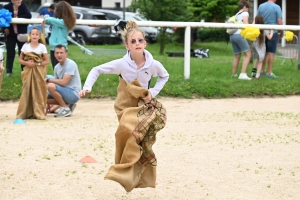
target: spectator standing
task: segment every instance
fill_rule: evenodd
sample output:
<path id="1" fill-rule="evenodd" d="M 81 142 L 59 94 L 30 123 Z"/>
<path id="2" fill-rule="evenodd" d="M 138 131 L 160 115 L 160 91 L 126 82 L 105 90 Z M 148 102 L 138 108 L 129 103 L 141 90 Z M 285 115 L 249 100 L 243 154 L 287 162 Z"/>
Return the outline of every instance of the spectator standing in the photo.
<path id="1" fill-rule="evenodd" d="M 266 53 L 266 46 L 265 41 L 267 36 L 268 41 L 269 39 L 270 41 L 273 36 L 273 30 L 262 30 L 261 28 L 259 37 L 253 43 L 254 57 L 257 58 L 257 61 L 253 69 L 252 68 L 252 73 L 251 75 L 257 79 L 260 79 L 260 74 L 262 66 L 263 61 Z M 257 24 L 264 24 L 264 20 L 262 15 L 257 15 L 255 18 L 254 23 Z"/>
<path id="2" fill-rule="evenodd" d="M 50 17 L 46 18 L 45 19 L 43 23 L 46 24 L 51 25 L 52 29 L 50 39 L 49 37 L 50 52 L 50 56 L 53 69 L 58 63 L 58 61 L 54 55 L 54 50 L 55 46 L 61 44 L 67 47 L 68 43 L 67 39 L 69 30 L 72 30 L 76 24 L 76 17 L 74 12 L 70 4 L 65 1 L 59 1 L 55 6 L 55 10 L 54 17 Z"/>
<path id="3" fill-rule="evenodd" d="M 81 89 L 81 81 L 78 68 L 76 63 L 72 60 L 66 57 L 68 54 L 66 46 L 62 45 L 57 45 L 54 50 L 55 56 L 59 63 L 55 66 L 54 71 L 54 78 L 46 78 L 45 80 L 47 84 L 47 88 L 49 93 L 48 95 L 47 104 L 56 105 L 60 106 L 59 112 L 54 117 L 67 117 L 71 115 L 75 108 L 76 104 L 75 104 L 79 99 L 79 93 Z"/>
<path id="4" fill-rule="evenodd" d="M 17 43 L 18 49 L 18 53 L 20 56 L 22 46 L 25 42 L 20 41 L 17 39 L 17 35 L 20 34 L 26 34 L 27 30 L 28 24 L 10 24 L 10 26 L 9 27 L 4 29 L 6 37 L 6 48 L 7 52 L 6 67 L 6 76 L 11 76 L 13 68 L 13 66 L 15 55 L 15 49 Z M 15 18 L 26 18 L 30 19 L 32 17 L 30 12 L 26 4 L 20 0 L 11 0 L 11 2 L 5 5 L 4 6 L 5 9 L 12 13 L 12 17 Z M 22 65 L 21 66 L 22 71 L 24 67 L 23 65 Z"/>
<path id="5" fill-rule="evenodd" d="M 263 75 L 265 74 L 267 78 L 279 78 L 273 72 L 273 67 L 276 51 L 278 40 L 278 31 L 274 30 L 273 36 L 271 40 L 266 40 L 266 52 L 264 60 L 262 66 L 262 70 L 261 74 Z M 264 19 L 265 24 L 276 25 L 282 25 L 282 14 L 280 6 L 276 5 L 276 0 L 269 0 L 266 2 L 261 4 L 258 9 L 257 14 L 258 15 L 262 15 Z M 265 72 L 265 66 L 267 62 L 268 64 L 268 70 L 266 74 Z M 280 30 L 280 34 L 281 38 L 283 36 L 283 32 L 281 31 Z"/>
<path id="6" fill-rule="evenodd" d="M 237 77 L 237 71 L 242 52 L 245 56 L 244 59 L 242 63 L 242 67 L 241 72 L 238 78 L 241 80 L 251 80 L 251 78 L 247 76 L 246 70 L 247 70 L 248 65 L 251 58 L 251 54 L 250 47 L 246 39 L 242 37 L 240 33 L 242 29 L 238 29 L 236 32 L 230 35 L 230 39 L 233 49 L 235 55 L 234 58 L 232 66 L 232 75 L 233 77 Z M 236 20 L 237 22 L 241 22 L 244 24 L 248 24 L 249 15 L 248 11 L 249 7 L 249 3 L 244 0 L 239 2 L 238 7 L 239 7 L 239 11 L 236 15 Z"/>

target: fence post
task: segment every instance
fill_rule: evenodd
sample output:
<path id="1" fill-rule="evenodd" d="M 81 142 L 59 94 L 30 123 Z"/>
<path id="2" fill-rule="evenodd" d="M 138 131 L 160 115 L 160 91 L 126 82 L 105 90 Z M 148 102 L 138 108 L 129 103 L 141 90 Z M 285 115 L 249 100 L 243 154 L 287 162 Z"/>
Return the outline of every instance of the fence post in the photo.
<path id="1" fill-rule="evenodd" d="M 184 49 L 184 77 L 185 79 L 189 79 L 190 77 L 190 63 L 191 51 L 190 53 L 191 47 L 191 28 L 190 26 L 186 26 L 185 31 Z"/>

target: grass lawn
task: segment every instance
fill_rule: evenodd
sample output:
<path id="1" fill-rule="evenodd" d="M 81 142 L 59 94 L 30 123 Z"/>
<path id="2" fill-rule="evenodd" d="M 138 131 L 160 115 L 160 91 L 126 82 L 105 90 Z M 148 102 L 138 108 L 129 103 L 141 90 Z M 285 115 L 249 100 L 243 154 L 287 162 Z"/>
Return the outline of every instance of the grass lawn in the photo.
<path id="1" fill-rule="evenodd" d="M 282 58 L 276 58 L 273 71 L 280 78 L 276 79 L 268 79 L 264 77 L 260 80 L 242 81 L 235 78 L 231 78 L 231 71 L 233 56 L 233 51 L 230 44 L 223 42 L 214 42 L 210 43 L 197 43 L 192 46 L 193 50 L 202 47 L 209 50 L 210 58 L 191 58 L 190 79 L 185 80 L 183 75 L 184 73 L 184 57 L 170 57 L 166 54 L 162 55 L 159 54 L 159 44 L 148 44 L 147 49 L 153 54 L 154 58 L 162 63 L 170 74 L 169 80 L 159 95 L 162 96 L 167 96 L 187 98 L 220 98 L 243 97 L 279 96 L 296 95 L 300 94 L 300 72 L 297 68 L 298 64 L 297 60 L 294 61 L 294 65 L 288 60 L 281 66 Z M 75 45 L 69 45 L 69 58 L 73 59 L 78 65 L 80 72 L 83 85 L 89 72 L 93 67 L 124 56 L 124 47 L 121 45 L 110 45 L 88 46 L 86 47 L 95 51 L 95 55 L 91 55 L 83 54 L 81 50 Z M 4 77 L 2 88 L 0 91 L 0 100 L 14 100 L 20 97 L 22 85 L 20 75 L 20 66 L 18 63 L 18 57 L 16 57 L 14 65 L 13 74 L 11 77 Z M 87 98 L 110 97 L 114 98 L 116 94 L 118 82 L 118 76 L 114 75 L 101 75 L 96 82 L 91 93 L 85 97 Z M 183 52 L 184 46 L 180 44 L 173 43 L 166 46 L 165 52 Z M 250 63 L 247 70 L 249 77 L 254 63 Z M 48 74 L 53 74 L 51 64 L 48 67 Z M 156 80 L 154 77 L 151 84 L 154 85 Z M 238 71 L 240 73 L 241 62 Z"/>

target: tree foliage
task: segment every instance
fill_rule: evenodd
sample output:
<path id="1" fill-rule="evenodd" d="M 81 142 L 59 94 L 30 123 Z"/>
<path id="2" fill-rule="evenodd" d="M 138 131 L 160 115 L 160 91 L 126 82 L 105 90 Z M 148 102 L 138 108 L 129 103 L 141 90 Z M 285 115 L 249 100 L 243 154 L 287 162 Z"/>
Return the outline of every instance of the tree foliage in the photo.
<path id="1" fill-rule="evenodd" d="M 153 21 L 189 21 L 190 18 L 191 20 L 192 13 L 189 12 L 187 8 L 187 3 L 186 1 L 178 0 L 137 0 L 133 1 L 130 7 L 135 10 L 137 10 L 146 18 Z M 163 54 L 168 39 L 166 31 L 166 28 L 162 28 L 161 27 L 159 36 L 160 50 L 160 54 Z"/>
<path id="2" fill-rule="evenodd" d="M 189 5 L 188 10 L 192 13 L 192 17 L 191 21 L 201 21 L 201 19 L 203 19 L 207 22 L 223 22 L 226 18 L 226 16 L 230 16 L 237 12 L 238 10 L 238 6 L 239 0 L 225 0 L 227 1 L 221 0 L 189 0 Z"/>

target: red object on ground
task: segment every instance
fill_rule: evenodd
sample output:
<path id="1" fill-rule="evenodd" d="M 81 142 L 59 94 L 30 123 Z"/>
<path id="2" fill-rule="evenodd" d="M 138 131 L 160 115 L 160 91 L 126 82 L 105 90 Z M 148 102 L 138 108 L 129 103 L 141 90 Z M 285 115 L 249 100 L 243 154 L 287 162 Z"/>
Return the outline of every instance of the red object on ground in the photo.
<path id="1" fill-rule="evenodd" d="M 83 157 L 80 161 L 80 162 L 85 163 L 96 163 L 97 161 L 93 158 L 89 156 L 87 156 Z"/>

